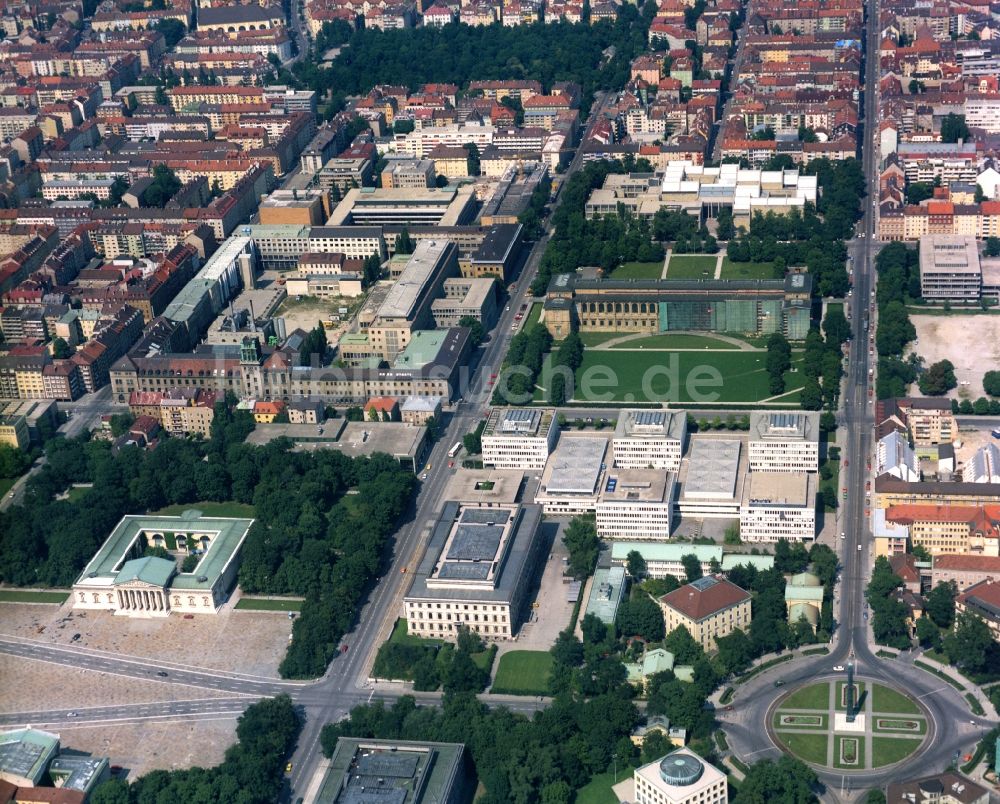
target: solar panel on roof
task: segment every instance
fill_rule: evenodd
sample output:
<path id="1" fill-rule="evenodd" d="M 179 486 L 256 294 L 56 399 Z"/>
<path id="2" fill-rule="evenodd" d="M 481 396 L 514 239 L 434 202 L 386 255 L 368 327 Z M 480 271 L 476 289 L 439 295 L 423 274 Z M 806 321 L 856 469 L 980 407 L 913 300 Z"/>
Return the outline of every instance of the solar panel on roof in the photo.
<path id="1" fill-rule="evenodd" d="M 635 414 L 634 419 L 635 423 L 640 426 L 662 426 L 665 420 L 665 416 L 663 412 L 643 411 Z"/>
<path id="2" fill-rule="evenodd" d="M 539 411 L 527 409 L 516 409 L 506 411 L 501 427 L 502 431 L 507 432 L 530 432 L 536 429 L 536 425 L 540 415 Z"/>
<path id="3" fill-rule="evenodd" d="M 691 583 L 690 585 L 696 588 L 698 591 L 703 592 L 715 585 L 718 581 L 713 577 L 703 577 Z"/>

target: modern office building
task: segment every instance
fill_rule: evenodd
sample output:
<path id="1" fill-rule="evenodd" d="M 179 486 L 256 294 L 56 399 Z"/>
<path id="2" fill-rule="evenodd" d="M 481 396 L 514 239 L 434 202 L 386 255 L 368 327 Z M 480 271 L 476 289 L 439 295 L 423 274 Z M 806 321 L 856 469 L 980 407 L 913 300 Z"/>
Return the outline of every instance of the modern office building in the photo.
<path id="1" fill-rule="evenodd" d="M 467 799 L 469 780 L 465 771 L 464 745 L 453 743 L 372 740 L 340 737 L 337 742 L 320 787 L 310 804 L 459 804 Z"/>
<path id="2" fill-rule="evenodd" d="M 613 790 L 621 804 L 728 804 L 728 784 L 726 775 L 687 748 L 682 748 L 658 760 L 647 764 L 635 770 L 631 779 L 615 786 Z"/>
<path id="3" fill-rule="evenodd" d="M 587 602 L 584 611 L 584 616 L 589 614 L 597 617 L 608 626 L 615 622 L 618 609 L 624 597 L 626 586 L 626 570 L 620 566 L 611 567 L 599 567 L 595 570 L 591 584 Z"/>
<path id="4" fill-rule="evenodd" d="M 780 539 L 800 541 L 812 541 L 816 534 L 816 474 L 803 472 L 752 472 L 748 477 L 749 490 L 740 511 L 740 538 L 744 541 L 773 543 Z"/>
<path id="5" fill-rule="evenodd" d="M 562 437 L 546 463 L 534 500 L 548 515 L 576 516 L 595 512 L 601 492 L 608 448 L 608 439 L 601 437 L 567 435 Z"/>
<path id="6" fill-rule="evenodd" d="M 498 314 L 496 281 L 491 278 L 468 278 L 463 276 L 446 279 L 443 284 L 444 297 L 433 300 L 431 308 L 433 318 L 436 326 L 442 328 L 459 326 L 462 318 L 473 318 L 482 323 L 484 331 L 488 332 L 493 327 Z"/>
<path id="7" fill-rule="evenodd" d="M 611 540 L 650 541 L 666 541 L 671 534 L 673 517 L 673 501 L 676 484 L 675 473 L 656 469 L 608 469 L 601 484 L 595 508 L 597 533 L 602 538 Z M 566 437 L 564 444 L 571 440 Z"/>
<path id="8" fill-rule="evenodd" d="M 751 412 L 748 451 L 750 472 L 814 472 L 818 470 L 819 460 L 820 413 L 816 411 L 770 412 Z"/>
<path id="9" fill-rule="evenodd" d="M 742 441 L 735 438 L 719 438 L 711 436 L 696 436 L 691 439 L 688 458 L 683 462 L 679 476 L 680 489 L 677 499 L 677 511 L 681 517 L 739 519 L 744 496 L 743 487 L 747 469 L 747 454 Z"/>
<path id="10" fill-rule="evenodd" d="M 804 339 L 810 327 L 812 275 L 805 273 L 790 273 L 784 279 L 726 280 L 618 279 L 601 277 L 594 269 L 579 269 L 574 274 L 556 274 L 548 287 L 545 304 L 545 324 L 555 339 L 561 340 L 571 332 L 620 332 L 624 334 L 659 334 L 677 330 L 764 335 L 781 332 L 794 341 Z"/>
<path id="11" fill-rule="evenodd" d="M 706 576 L 660 597 L 659 603 L 664 616 L 666 633 L 679 626 L 685 627 L 706 652 L 715 650 L 715 639 L 728 635 L 735 629 L 745 630 L 749 628 L 751 616 L 751 595 L 720 575 L 716 576 Z"/>
<path id="12" fill-rule="evenodd" d="M 180 516 L 124 516 L 73 585 L 73 609 L 112 611 L 116 615 L 144 618 L 168 616 L 172 612 L 207 614 L 217 614 L 236 584 L 242 546 L 253 520 L 202 516 L 200 511 L 191 510 Z M 163 547 L 171 555 L 171 559 L 143 556 L 150 547 Z M 199 556 L 198 563 L 189 571 L 181 570 L 178 564 L 189 556 Z"/>
<path id="13" fill-rule="evenodd" d="M 536 505 L 474 505 L 448 501 L 434 527 L 423 559 L 404 598 L 404 607 L 409 633 L 416 636 L 455 640 L 461 627 L 467 627 L 489 641 L 514 638 L 527 611 L 534 573 L 544 562 L 544 544 L 538 533 L 542 511 Z"/>
<path id="14" fill-rule="evenodd" d="M 501 469 L 543 470 L 559 436 L 559 430 L 554 409 L 538 408 L 495 408 L 491 410 L 481 437 L 484 466 Z"/>
<path id="15" fill-rule="evenodd" d="M 474 218 L 476 209 L 476 197 L 471 186 L 432 188 L 407 187 L 387 189 L 365 188 L 350 190 L 336 207 L 327 223 L 331 226 L 357 225 L 364 226 L 399 225 L 426 225 L 455 226 L 468 223 Z"/>
<path id="16" fill-rule="evenodd" d="M 919 262 L 922 298 L 930 302 L 979 303 L 982 286 L 982 273 L 977 241 L 974 236 L 933 234 L 920 237 Z"/>
<path id="17" fill-rule="evenodd" d="M 679 469 L 687 437 L 687 415 L 684 411 L 670 410 L 632 410 L 624 409 L 619 412 L 612 444 L 613 462 L 614 467 L 624 469 L 664 469 L 675 472 Z"/>

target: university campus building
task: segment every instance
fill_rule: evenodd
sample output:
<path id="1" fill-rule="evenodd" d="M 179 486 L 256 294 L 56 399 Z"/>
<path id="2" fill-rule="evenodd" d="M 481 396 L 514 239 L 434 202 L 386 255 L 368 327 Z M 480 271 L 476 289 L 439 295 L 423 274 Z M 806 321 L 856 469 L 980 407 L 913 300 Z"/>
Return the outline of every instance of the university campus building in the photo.
<path id="1" fill-rule="evenodd" d="M 706 576 L 660 597 L 659 603 L 664 616 L 666 633 L 679 626 L 685 627 L 693 638 L 706 652 L 715 650 L 715 639 L 729 635 L 735 629 L 745 630 L 749 628 L 751 616 L 751 595 L 722 576 Z"/>
<path id="2" fill-rule="evenodd" d="M 765 335 L 780 332 L 792 340 L 803 340 L 808 332 L 811 320 L 812 275 L 805 273 L 790 273 L 784 279 L 762 280 L 719 280 L 623 279 L 603 278 L 598 270 L 591 268 L 554 276 L 549 285 L 544 306 L 544 322 L 554 339 L 561 340 L 572 331 L 653 335 L 673 331 L 695 331 Z"/>
<path id="3" fill-rule="evenodd" d="M 75 609 L 110 611 L 117 615 L 136 617 L 164 617 L 173 612 L 208 614 L 217 614 L 236 584 L 242 547 L 253 519 L 205 517 L 199 511 L 191 510 L 180 516 L 124 516 L 73 585 L 73 605 Z M 163 547 L 171 555 L 170 559 L 143 555 L 151 547 Z M 182 570 L 177 563 L 190 556 L 198 556 L 197 564 L 189 571 Z"/>
<path id="4" fill-rule="evenodd" d="M 535 569 L 544 563 L 544 540 L 540 538 L 541 508 L 535 505 L 474 505 L 448 501 L 434 528 L 427 549 L 403 602 L 409 633 L 423 637 L 455 640 L 463 626 L 490 640 L 512 639 L 526 612 Z"/>

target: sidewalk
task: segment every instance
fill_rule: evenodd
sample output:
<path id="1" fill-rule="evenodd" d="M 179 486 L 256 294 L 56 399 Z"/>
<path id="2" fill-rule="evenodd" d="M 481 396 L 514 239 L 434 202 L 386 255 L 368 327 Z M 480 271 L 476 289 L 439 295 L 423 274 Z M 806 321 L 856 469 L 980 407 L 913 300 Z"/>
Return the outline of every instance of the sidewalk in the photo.
<path id="1" fill-rule="evenodd" d="M 995 721 L 999 719 L 996 709 L 980 685 L 963 675 L 954 667 L 939 662 L 927 656 L 925 650 L 909 651 L 909 663 L 919 660 L 954 679 L 965 687 L 961 694 L 971 693 L 979 703 L 985 714 L 981 716 Z"/>

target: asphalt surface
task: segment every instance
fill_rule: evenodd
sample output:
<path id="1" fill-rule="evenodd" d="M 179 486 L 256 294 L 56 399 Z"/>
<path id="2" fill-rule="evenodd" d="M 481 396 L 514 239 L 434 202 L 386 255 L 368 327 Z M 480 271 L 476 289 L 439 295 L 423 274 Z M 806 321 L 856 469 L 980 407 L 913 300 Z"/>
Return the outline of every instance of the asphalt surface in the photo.
<path id="1" fill-rule="evenodd" d="M 875 281 L 874 257 L 879 245 L 874 240 L 876 221 L 871 199 L 877 198 L 878 166 L 867 122 L 877 120 L 877 57 L 866 61 L 863 148 L 862 158 L 868 189 L 861 229 L 864 235 L 848 243 L 854 269 L 854 288 L 851 300 L 853 333 L 840 418 L 842 455 L 849 463 L 841 472 L 841 485 L 849 489 L 841 510 L 841 570 L 835 609 L 836 627 L 829 655 L 803 658 L 764 671 L 737 689 L 732 712 L 722 711 L 718 715 L 734 753 L 747 762 L 780 757 L 781 751 L 762 735 L 762 726 L 769 723 L 770 705 L 794 686 L 831 673 L 834 666 L 844 665 L 853 657 L 858 677 L 891 685 L 908 693 L 924 707 L 930 719 L 929 735 L 920 751 L 898 764 L 883 769 L 852 772 L 816 769 L 830 800 L 853 800 L 869 789 L 899 779 L 943 769 L 959 754 L 971 750 L 983 732 L 994 725 L 986 718 L 971 717 L 967 703 L 952 686 L 913 666 L 912 654 L 888 661 L 875 656 L 863 594 L 871 572 L 873 545 L 865 493 L 874 427 L 873 380 L 868 377 L 876 362 L 863 323 L 866 308 L 872 317 L 870 335 L 875 329 L 872 295 Z M 866 33 L 868 54 L 877 54 L 877 5 L 873 0 L 870 4 Z"/>

